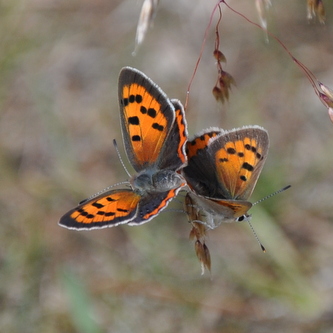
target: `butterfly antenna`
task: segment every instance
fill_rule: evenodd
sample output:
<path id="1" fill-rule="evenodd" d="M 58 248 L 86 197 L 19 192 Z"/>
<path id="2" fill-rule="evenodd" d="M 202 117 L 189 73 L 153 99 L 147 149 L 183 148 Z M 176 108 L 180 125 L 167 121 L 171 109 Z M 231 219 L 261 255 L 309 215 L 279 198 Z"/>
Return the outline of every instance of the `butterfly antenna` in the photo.
<path id="1" fill-rule="evenodd" d="M 291 186 L 292 185 L 287 185 L 281 189 L 272 193 L 273 194 L 268 195 L 265 197 L 259 200 L 253 204 L 253 206 L 265 200 L 290 188 Z M 247 221 L 255 237 L 261 248 L 263 252 L 266 252 L 266 250 L 265 248 L 259 239 L 258 235 L 257 234 L 254 229 L 253 225 L 251 223 L 249 218 L 248 217 Z"/>
<path id="2" fill-rule="evenodd" d="M 130 178 L 132 177 L 128 170 L 127 169 L 124 163 L 120 154 L 116 140 L 117 139 L 113 139 L 113 144 L 115 148 L 119 159 L 125 171 L 129 177 Z"/>
<path id="3" fill-rule="evenodd" d="M 111 188 L 122 185 L 126 185 L 130 186 L 130 183 L 127 181 L 122 181 L 124 182 L 120 182 L 107 187 L 100 191 L 83 200 L 78 203 L 81 204 L 98 196 L 110 190 Z"/>
<path id="4" fill-rule="evenodd" d="M 254 229 L 253 225 L 251 223 L 249 218 L 247 221 L 255 237 L 261 248 L 263 252 L 266 252 L 266 250 L 264 246 L 259 239 L 259 238 L 257 234 Z"/>
<path id="5" fill-rule="evenodd" d="M 253 202 L 253 206 L 260 203 L 265 200 L 274 196 L 277 194 L 278 194 L 290 188 L 291 186 L 292 185 L 288 185 L 283 188 L 270 194 L 254 203 Z"/>

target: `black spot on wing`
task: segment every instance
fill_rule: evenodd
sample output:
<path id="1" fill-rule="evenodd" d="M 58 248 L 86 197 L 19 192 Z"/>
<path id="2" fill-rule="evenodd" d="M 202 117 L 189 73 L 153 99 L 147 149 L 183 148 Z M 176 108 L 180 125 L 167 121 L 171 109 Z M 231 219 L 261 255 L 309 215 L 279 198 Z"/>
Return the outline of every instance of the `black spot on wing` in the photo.
<path id="1" fill-rule="evenodd" d="M 130 95 L 128 99 L 129 101 L 129 103 L 134 103 L 135 101 L 135 95 Z"/>
<path id="2" fill-rule="evenodd" d="M 128 123 L 131 125 L 139 125 L 140 123 L 139 118 L 136 116 L 132 116 L 134 117 L 129 117 L 128 119 Z"/>
<path id="3" fill-rule="evenodd" d="M 242 168 L 247 170 L 251 172 L 254 170 L 254 167 L 250 164 L 246 162 L 244 164 L 243 162 Z"/>
<path id="4" fill-rule="evenodd" d="M 132 138 L 133 143 L 134 142 L 138 142 L 141 141 L 141 137 L 138 135 L 133 135 Z"/>
<path id="5" fill-rule="evenodd" d="M 104 205 L 97 202 L 93 202 L 95 203 L 92 203 L 92 207 L 93 206 L 99 209 L 104 207 Z"/>
<path id="6" fill-rule="evenodd" d="M 152 117 L 150 118 L 155 118 L 157 114 L 157 111 L 154 109 L 153 108 L 149 108 L 147 111 L 148 116 Z"/>
<path id="7" fill-rule="evenodd" d="M 236 152 L 237 151 L 233 148 L 228 148 L 227 151 L 228 154 L 235 154 Z"/>
<path id="8" fill-rule="evenodd" d="M 135 97 L 136 104 L 137 103 L 141 103 L 143 99 L 142 95 L 137 94 Z"/>
<path id="9" fill-rule="evenodd" d="M 157 130 L 161 132 L 164 130 L 164 126 L 160 125 L 157 123 L 153 123 L 152 128 Z"/>

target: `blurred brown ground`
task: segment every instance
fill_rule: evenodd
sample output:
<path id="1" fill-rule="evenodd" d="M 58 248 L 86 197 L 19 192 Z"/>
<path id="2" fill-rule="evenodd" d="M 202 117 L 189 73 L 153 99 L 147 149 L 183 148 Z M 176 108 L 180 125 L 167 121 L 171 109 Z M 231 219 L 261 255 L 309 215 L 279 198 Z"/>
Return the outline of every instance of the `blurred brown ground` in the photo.
<path id="1" fill-rule="evenodd" d="M 161 1 L 155 21 L 137 55 L 133 57 L 135 31 L 142 1 L 114 0 L 55 1 L 49 0 L 1 1 L 0 22 L 0 168 L 1 172 L 0 203 L 0 332 L 158 332 L 330 332 L 333 322 L 333 156 L 332 151 L 333 125 L 304 75 L 273 39 L 266 45 L 263 33 L 226 9 L 220 28 L 221 48 L 228 61 L 224 68 L 237 80 L 228 102 L 223 106 L 215 101 L 211 93 L 216 79 L 216 66 L 212 56 L 214 41 L 214 23 L 210 30 L 202 59 L 191 89 L 187 117 L 190 137 L 203 128 L 218 126 L 228 129 L 244 125 L 257 124 L 267 128 L 271 141 L 270 153 L 252 199 L 254 201 L 288 184 L 292 185 L 291 189 L 252 208 L 254 226 L 268 253 L 263 254 L 246 224 L 225 224 L 210 232 L 207 240 L 212 256 L 212 279 L 208 274 L 201 276 L 193 244 L 187 239 L 190 229 L 185 214 L 176 211 L 182 209 L 182 194 L 170 205 L 170 209 L 149 223 L 137 228 L 125 226 L 88 232 L 77 232 L 64 229 L 56 225 L 59 217 L 86 197 L 110 185 L 127 179 L 111 143 L 115 139 L 122 148 L 117 97 L 117 78 L 121 67 L 129 65 L 146 72 L 170 97 L 185 100 L 187 87 L 196 62 L 214 1 Z M 282 39 L 296 57 L 310 68 L 323 83 L 333 87 L 333 4 L 325 0 L 327 21 L 325 26 L 307 23 L 305 0 L 274 1 L 268 16 L 268 28 Z M 258 21 L 254 1 L 242 0 L 230 3 L 251 19 Z"/>

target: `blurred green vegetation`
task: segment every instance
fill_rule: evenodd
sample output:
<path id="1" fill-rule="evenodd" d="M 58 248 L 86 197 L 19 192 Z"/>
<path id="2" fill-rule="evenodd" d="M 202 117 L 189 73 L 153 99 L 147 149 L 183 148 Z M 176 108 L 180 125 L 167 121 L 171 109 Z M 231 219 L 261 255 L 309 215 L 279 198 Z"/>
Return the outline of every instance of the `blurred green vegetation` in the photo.
<path id="1" fill-rule="evenodd" d="M 217 104 L 211 93 L 216 79 L 216 66 L 212 54 L 214 46 L 214 25 L 210 28 L 204 53 L 191 89 L 187 115 L 190 137 L 200 130 L 214 125 L 228 129 L 244 125 L 257 124 L 267 128 L 271 141 L 270 153 L 252 200 L 256 200 L 288 184 L 292 185 L 291 189 L 252 208 L 254 226 L 268 253 L 262 253 L 247 224 L 226 224 L 208 233 L 207 243 L 212 256 L 212 274 L 201 275 L 193 244 L 188 238 L 190 227 L 182 210 L 182 194 L 170 205 L 170 209 L 149 223 L 137 228 L 127 226 L 87 232 L 77 232 L 60 228 L 57 224 L 59 217 L 86 197 L 127 177 L 112 146 L 114 137 L 121 144 L 117 95 L 117 79 L 120 68 L 127 65 L 139 68 L 155 81 L 170 97 L 185 100 L 187 87 L 194 69 L 214 1 L 161 1 L 154 23 L 137 55 L 133 57 L 135 30 L 142 3 L 127 0 L 41 1 L 0 1 L 0 168 L 1 172 L 0 203 L 0 332 L 122 332 L 159 332 L 330 332 L 333 326 L 333 213 L 332 198 L 333 176 L 333 125 L 304 75 L 274 40 L 265 43 L 265 34 L 226 9 L 220 26 L 221 48 L 227 59 L 225 69 L 237 82 L 226 105 Z M 333 5 L 324 0 L 327 18 L 326 26 L 307 22 L 305 0 L 274 2 L 268 13 L 268 28 L 285 42 L 292 53 L 312 70 L 322 82 L 332 87 L 333 67 Z M 254 1 L 241 0 L 231 4 L 251 19 L 258 20 Z"/>

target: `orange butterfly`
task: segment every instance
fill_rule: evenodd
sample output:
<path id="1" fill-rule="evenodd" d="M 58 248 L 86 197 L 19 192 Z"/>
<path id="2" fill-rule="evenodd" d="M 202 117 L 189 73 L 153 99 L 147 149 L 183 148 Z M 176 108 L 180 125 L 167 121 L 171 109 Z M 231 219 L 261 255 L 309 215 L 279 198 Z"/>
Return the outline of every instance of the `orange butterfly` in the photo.
<path id="1" fill-rule="evenodd" d="M 59 225 L 71 229 L 89 229 L 109 227 L 121 224 L 138 225 L 149 221 L 165 208 L 168 204 L 187 183 L 177 171 L 185 165 L 187 161 L 185 150 L 187 139 L 187 128 L 182 104 L 177 100 L 169 100 L 164 92 L 150 79 L 146 75 L 134 68 L 126 67 L 121 70 L 119 78 L 119 99 L 122 131 L 123 139 L 127 155 L 137 174 L 130 179 L 130 189 L 112 189 L 87 199 L 61 217 Z"/>
<path id="2" fill-rule="evenodd" d="M 261 127 L 256 126 L 247 126 L 229 131 L 216 128 L 206 130 L 196 136 L 193 140 L 188 142 L 186 147 L 188 159 L 188 165 L 183 168 L 183 174 L 191 190 L 186 197 L 186 209 L 191 221 L 200 220 L 205 214 L 205 224 L 212 229 L 216 227 L 222 222 L 229 222 L 240 221 L 250 217 L 247 213 L 253 204 L 248 200 L 254 189 L 268 154 L 269 140 L 267 131 Z"/>

